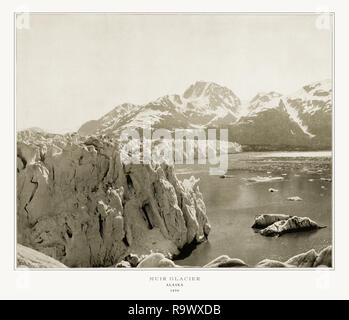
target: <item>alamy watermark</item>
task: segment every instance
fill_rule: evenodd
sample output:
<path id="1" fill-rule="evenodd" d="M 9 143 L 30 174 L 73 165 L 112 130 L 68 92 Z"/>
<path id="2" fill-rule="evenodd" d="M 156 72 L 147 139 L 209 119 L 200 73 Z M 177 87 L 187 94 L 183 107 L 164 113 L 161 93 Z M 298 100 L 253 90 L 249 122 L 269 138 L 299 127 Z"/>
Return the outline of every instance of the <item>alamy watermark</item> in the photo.
<path id="1" fill-rule="evenodd" d="M 165 129 L 157 129 L 153 131 L 151 128 L 143 128 L 142 136 L 137 129 L 128 128 L 122 131 L 120 138 L 122 145 L 120 156 L 121 160 L 124 164 L 141 164 L 139 163 L 149 164 L 153 162 L 157 163 L 176 164 L 194 164 L 196 158 L 198 164 L 209 164 L 213 166 L 209 168 L 209 175 L 222 175 L 226 173 L 228 168 L 228 129 L 219 129 L 219 137 L 217 137 L 217 129 L 176 129 L 172 131 Z"/>
<path id="2" fill-rule="evenodd" d="M 331 30 L 332 24 L 332 18 L 329 7 L 324 6 L 317 8 L 317 12 L 319 13 L 315 21 L 315 25 L 318 30 Z"/>
<path id="3" fill-rule="evenodd" d="M 16 13 L 15 14 L 15 19 L 16 29 L 29 29 L 30 27 L 30 16 L 29 11 L 27 8 L 23 7 L 19 8 L 18 8 Z"/>

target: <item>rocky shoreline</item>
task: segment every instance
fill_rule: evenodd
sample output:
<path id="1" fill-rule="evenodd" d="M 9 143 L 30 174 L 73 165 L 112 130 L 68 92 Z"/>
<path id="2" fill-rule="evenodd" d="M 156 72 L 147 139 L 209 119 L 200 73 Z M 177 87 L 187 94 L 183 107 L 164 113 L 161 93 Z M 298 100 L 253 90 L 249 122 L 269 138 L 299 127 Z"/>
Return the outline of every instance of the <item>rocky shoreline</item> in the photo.
<path id="1" fill-rule="evenodd" d="M 197 267 L 210 268 L 247 268 L 251 267 L 258 268 L 328 268 L 332 267 L 332 246 L 328 246 L 318 253 L 313 249 L 310 250 L 304 253 L 299 254 L 290 258 L 285 262 L 269 259 L 265 259 L 259 262 L 255 266 L 250 266 L 242 260 L 237 258 L 231 258 L 226 255 L 219 256 L 204 266 L 185 266 L 185 268 L 193 268 Z M 159 268 L 163 267 L 170 268 L 183 268 L 183 266 L 178 266 L 170 259 L 159 253 L 154 253 L 143 257 L 138 257 L 135 255 L 131 255 L 116 265 L 117 268 L 130 268 L 134 267 L 141 268 Z"/>
<path id="2" fill-rule="evenodd" d="M 236 258 L 231 258 L 226 255 L 220 256 L 203 266 L 181 266 L 177 265 L 170 259 L 161 253 L 153 253 L 143 256 L 138 256 L 135 254 L 129 254 L 126 258 L 112 267 L 119 268 L 252 268 L 250 267 L 259 268 L 332 268 L 332 246 L 329 246 L 318 252 L 313 249 L 310 250 L 292 257 L 284 262 L 269 259 L 265 259 L 261 261 L 254 266 L 250 266 L 240 259 Z M 34 250 L 21 245 L 17 245 L 17 268 L 67 268 L 66 266 L 46 255 Z"/>

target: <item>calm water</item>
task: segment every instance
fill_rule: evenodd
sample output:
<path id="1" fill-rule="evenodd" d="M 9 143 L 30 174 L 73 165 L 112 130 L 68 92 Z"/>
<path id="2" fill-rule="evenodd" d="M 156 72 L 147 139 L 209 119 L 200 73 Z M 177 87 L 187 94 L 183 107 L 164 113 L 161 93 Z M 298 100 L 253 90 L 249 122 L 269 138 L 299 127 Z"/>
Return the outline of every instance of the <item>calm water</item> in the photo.
<path id="1" fill-rule="evenodd" d="M 233 177 L 223 179 L 217 176 L 210 176 L 206 165 L 182 165 L 177 167 L 177 174 L 180 179 L 186 178 L 192 175 L 200 178 L 199 186 L 203 195 L 212 229 L 208 241 L 197 246 L 187 258 L 175 262 L 180 265 L 202 266 L 217 257 L 224 254 L 241 259 L 251 266 L 265 258 L 285 261 L 290 257 L 313 248 L 319 250 L 331 244 L 332 234 L 331 196 L 332 182 L 320 180 L 331 177 L 331 154 L 327 152 L 262 152 L 258 153 L 246 153 L 229 155 L 229 170 L 227 174 Z M 254 216 L 261 213 L 278 213 L 302 216 L 307 216 L 319 223 L 329 227 L 315 231 L 286 234 L 278 238 L 263 237 L 251 228 L 254 220 Z M 272 182 L 250 183 L 244 179 L 257 176 L 282 176 L 285 180 Z M 304 201 L 295 202 L 286 200 L 292 196 L 300 196 Z M 272 193 L 267 190 L 271 187 L 280 191 Z"/>

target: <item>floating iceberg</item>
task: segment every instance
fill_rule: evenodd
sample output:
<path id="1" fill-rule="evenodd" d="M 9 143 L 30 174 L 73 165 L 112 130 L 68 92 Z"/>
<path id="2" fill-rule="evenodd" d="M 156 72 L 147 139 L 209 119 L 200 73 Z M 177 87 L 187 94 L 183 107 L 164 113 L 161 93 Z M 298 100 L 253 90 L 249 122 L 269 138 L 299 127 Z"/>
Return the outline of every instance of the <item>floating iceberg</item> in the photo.
<path id="1" fill-rule="evenodd" d="M 260 182 L 266 182 L 281 181 L 285 179 L 282 177 L 273 177 L 269 176 L 265 177 L 258 176 L 256 177 L 246 178 L 245 180 L 249 182 L 259 183 Z"/>
<path id="2" fill-rule="evenodd" d="M 302 201 L 303 199 L 298 196 L 294 196 L 292 197 L 288 197 L 287 200 L 292 201 Z"/>

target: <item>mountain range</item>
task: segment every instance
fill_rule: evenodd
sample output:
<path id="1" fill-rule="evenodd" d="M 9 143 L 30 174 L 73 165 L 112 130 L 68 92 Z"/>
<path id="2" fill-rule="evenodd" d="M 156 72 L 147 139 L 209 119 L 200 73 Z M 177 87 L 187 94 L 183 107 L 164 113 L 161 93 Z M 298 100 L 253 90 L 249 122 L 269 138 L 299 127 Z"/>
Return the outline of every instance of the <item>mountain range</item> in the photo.
<path id="1" fill-rule="evenodd" d="M 138 105 L 127 103 L 118 106 L 99 119 L 85 122 L 77 132 L 81 135 L 88 135 L 101 134 L 119 136 L 122 130 L 126 128 L 141 128 L 148 127 L 172 130 L 179 128 L 217 128 L 227 128 L 229 132 L 229 141 L 241 144 L 244 150 L 307 150 L 331 149 L 332 139 L 332 80 L 324 80 L 303 86 L 297 92 L 285 95 L 277 92 L 259 93 L 250 101 L 246 103 L 242 103 L 238 96 L 231 90 L 212 82 L 199 81 L 193 84 L 182 94 L 166 95 L 144 105 Z"/>

